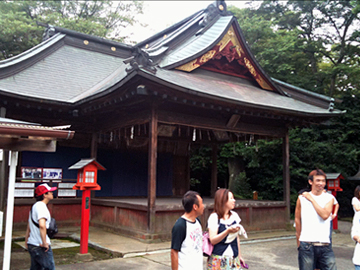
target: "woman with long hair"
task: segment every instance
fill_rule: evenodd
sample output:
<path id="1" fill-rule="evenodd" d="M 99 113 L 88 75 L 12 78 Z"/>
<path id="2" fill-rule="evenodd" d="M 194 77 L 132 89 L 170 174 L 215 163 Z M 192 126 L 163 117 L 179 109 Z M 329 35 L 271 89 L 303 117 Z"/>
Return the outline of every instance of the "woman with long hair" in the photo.
<path id="1" fill-rule="evenodd" d="M 208 222 L 209 238 L 214 247 L 212 254 L 209 258 L 208 263 L 208 270 L 224 270 L 222 269 L 230 270 L 241 269 L 241 264 L 245 265 L 245 262 L 241 256 L 239 232 L 240 228 L 239 224 L 241 220 L 239 216 L 236 212 L 232 211 L 235 206 L 235 200 L 232 192 L 227 189 L 218 189 L 215 194 L 214 209 L 213 213 L 209 216 Z"/>
<path id="2" fill-rule="evenodd" d="M 354 213 L 355 215 L 359 210 L 360 212 L 360 185 L 358 185 L 355 189 L 354 194 L 354 198 L 353 196 L 352 201 L 351 203 L 353 207 Z"/>

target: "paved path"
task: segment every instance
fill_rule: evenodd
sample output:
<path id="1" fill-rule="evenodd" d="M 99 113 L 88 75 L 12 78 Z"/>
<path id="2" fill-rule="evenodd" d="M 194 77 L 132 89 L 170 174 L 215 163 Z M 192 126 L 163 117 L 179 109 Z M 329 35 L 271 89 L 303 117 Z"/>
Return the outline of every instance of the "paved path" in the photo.
<path id="1" fill-rule="evenodd" d="M 89 235 L 90 244 L 96 247 L 116 254 L 122 258 L 100 261 L 67 265 L 56 265 L 57 270 L 83 269 L 90 270 L 114 269 L 133 270 L 171 270 L 170 255 L 170 242 L 166 242 L 151 244 L 144 243 L 137 240 L 114 234 L 98 228 L 91 227 Z M 249 240 L 242 240 L 241 249 L 243 257 L 249 265 L 251 270 L 293 270 L 298 269 L 297 258 L 297 251 L 294 231 L 274 231 L 272 232 L 261 232 L 257 233 L 249 232 Z M 336 256 L 337 268 L 340 270 L 349 270 L 354 269 L 351 260 L 354 248 L 354 243 L 350 237 L 351 222 L 339 222 L 339 229 L 342 233 L 333 234 L 333 248 Z M 75 238 L 79 236 L 79 228 L 67 228 L 67 232 Z M 20 237 L 25 232 L 14 232 L 15 236 Z M 206 260 L 204 257 L 204 269 L 206 269 Z"/>
<path id="2" fill-rule="evenodd" d="M 253 234 L 249 233 L 249 241 L 242 241 L 241 247 L 242 253 L 251 270 L 298 270 L 296 241 L 294 237 L 294 232 L 282 232 L 272 232 Z M 170 270 L 171 268 L 169 249 L 154 251 L 150 250 L 155 248 L 151 243 L 149 249 L 145 255 L 133 253 L 127 253 L 124 258 L 113 259 L 104 261 L 84 263 L 83 264 L 65 265 L 57 266 L 57 270 L 73 270 L 81 268 L 89 270 L 115 269 L 132 270 Z M 351 260 L 354 248 L 354 244 L 350 237 L 350 233 L 351 223 L 345 222 L 339 222 L 339 229 L 343 233 L 333 234 L 333 248 L 336 256 L 337 268 L 340 270 L 350 270 L 354 268 Z M 133 243 L 140 244 L 135 240 L 131 240 L 136 242 L 129 242 L 128 250 L 137 250 L 140 248 L 130 247 Z M 206 269 L 206 259 L 204 259 L 204 269 Z M 167 246 L 168 242 L 160 244 Z"/>

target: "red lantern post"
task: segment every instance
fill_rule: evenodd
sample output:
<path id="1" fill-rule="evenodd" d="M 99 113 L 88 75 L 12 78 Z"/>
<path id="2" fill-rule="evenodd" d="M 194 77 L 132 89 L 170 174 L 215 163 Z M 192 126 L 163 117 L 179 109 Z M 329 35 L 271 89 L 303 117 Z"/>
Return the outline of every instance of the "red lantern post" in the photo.
<path id="1" fill-rule="evenodd" d="M 97 170 L 105 170 L 105 168 L 93 159 L 81 159 L 80 161 L 70 167 L 69 166 L 69 170 L 74 169 L 78 170 L 77 178 L 77 182 L 72 189 L 83 191 L 82 198 L 81 224 L 80 249 L 80 254 L 84 254 L 88 253 L 88 244 L 89 228 L 90 212 L 91 194 L 91 190 L 100 190 L 101 188 L 97 183 Z"/>
<path id="2" fill-rule="evenodd" d="M 327 187 L 329 192 L 330 190 L 332 194 L 335 198 L 337 196 L 337 192 L 339 191 L 343 191 L 343 190 L 340 186 L 340 180 L 345 178 L 340 174 L 342 173 L 326 173 L 327 177 Z M 337 215 L 333 221 L 333 229 L 336 230 L 338 229 L 338 218 Z M 334 207 L 336 206 L 333 206 L 333 210 L 334 212 Z"/>

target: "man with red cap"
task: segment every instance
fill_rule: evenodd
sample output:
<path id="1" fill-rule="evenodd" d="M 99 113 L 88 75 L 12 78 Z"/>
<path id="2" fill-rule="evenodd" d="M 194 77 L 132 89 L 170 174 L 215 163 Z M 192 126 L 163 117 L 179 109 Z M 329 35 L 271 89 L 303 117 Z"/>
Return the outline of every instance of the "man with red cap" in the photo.
<path id="1" fill-rule="evenodd" d="M 53 191 L 57 189 L 56 187 L 51 187 L 46 184 L 42 184 L 37 187 L 35 191 L 36 203 L 32 207 L 29 216 L 28 224 L 25 237 L 25 245 L 30 253 L 31 261 L 31 265 L 30 270 L 41 269 L 46 269 L 51 270 L 55 269 L 55 265 L 54 261 L 53 254 L 50 244 L 50 239 L 47 234 L 47 229 L 49 226 L 51 220 L 51 216 L 47 206 L 48 202 L 53 199 Z"/>

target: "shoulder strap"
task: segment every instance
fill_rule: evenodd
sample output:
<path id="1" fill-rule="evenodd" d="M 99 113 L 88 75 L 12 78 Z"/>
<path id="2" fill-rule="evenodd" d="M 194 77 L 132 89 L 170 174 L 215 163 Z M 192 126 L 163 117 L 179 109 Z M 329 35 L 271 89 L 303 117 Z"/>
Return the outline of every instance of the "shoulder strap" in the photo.
<path id="1" fill-rule="evenodd" d="M 39 224 L 34 221 L 32 215 L 32 209 L 31 207 L 30 216 L 32 221 L 35 226 L 39 228 Z"/>

